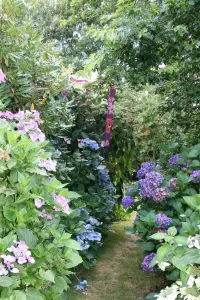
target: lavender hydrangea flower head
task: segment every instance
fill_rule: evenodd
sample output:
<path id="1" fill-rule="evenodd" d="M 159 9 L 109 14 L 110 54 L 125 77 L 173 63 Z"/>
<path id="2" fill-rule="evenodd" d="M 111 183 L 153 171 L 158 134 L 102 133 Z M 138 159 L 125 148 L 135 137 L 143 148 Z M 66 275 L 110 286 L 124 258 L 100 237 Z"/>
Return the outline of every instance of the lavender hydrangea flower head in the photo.
<path id="1" fill-rule="evenodd" d="M 156 222 L 157 226 L 161 227 L 159 228 L 165 229 L 169 227 L 172 221 L 171 218 L 168 217 L 164 214 L 160 213 L 156 215 Z"/>
<path id="2" fill-rule="evenodd" d="M 36 208 L 39 208 L 43 206 L 44 204 L 45 206 L 45 202 L 40 200 L 39 198 L 35 198 L 34 201 Z"/>
<path id="3" fill-rule="evenodd" d="M 157 172 L 150 172 L 146 174 L 145 179 L 143 179 L 139 180 L 140 190 L 140 194 L 141 198 L 145 199 L 153 196 L 155 189 L 162 183 L 164 179 L 162 175 L 163 174 L 161 174 Z"/>
<path id="4" fill-rule="evenodd" d="M 173 155 L 173 156 L 169 158 L 168 163 L 168 165 L 174 165 L 179 166 L 178 162 L 177 164 L 177 159 L 179 159 L 183 158 L 180 154 L 177 154 Z"/>
<path id="5" fill-rule="evenodd" d="M 193 172 L 190 176 L 191 178 L 195 180 L 196 183 L 200 183 L 200 170 L 197 170 Z"/>
<path id="6" fill-rule="evenodd" d="M 155 163 L 153 162 L 144 162 L 141 164 L 141 168 L 137 171 L 137 175 L 135 176 L 139 179 L 142 179 L 146 174 L 152 171 L 155 166 Z"/>
<path id="7" fill-rule="evenodd" d="M 155 253 L 150 253 L 152 254 L 147 255 L 144 259 L 142 263 L 142 267 L 143 271 L 148 272 L 154 272 L 156 269 L 155 265 L 154 267 L 150 267 L 151 262 L 154 258 L 156 255 Z"/>
<path id="8" fill-rule="evenodd" d="M 134 222 L 138 222 L 140 219 L 139 215 L 137 214 L 134 220 Z"/>
<path id="9" fill-rule="evenodd" d="M 124 209 L 126 209 L 135 204 L 135 200 L 131 197 L 130 196 L 127 196 L 123 197 L 122 201 L 122 205 Z"/>
<path id="10" fill-rule="evenodd" d="M 33 257 L 31 257 L 31 252 L 28 248 L 24 241 L 15 241 L 15 244 L 18 246 L 12 246 L 6 250 L 13 253 L 15 261 L 19 264 L 24 264 L 29 262 L 29 263 L 33 264 L 35 261 Z"/>
<path id="11" fill-rule="evenodd" d="M 158 188 L 154 190 L 152 194 L 153 198 L 153 201 L 158 202 L 165 201 L 170 192 L 168 188 L 164 187 L 162 188 Z"/>

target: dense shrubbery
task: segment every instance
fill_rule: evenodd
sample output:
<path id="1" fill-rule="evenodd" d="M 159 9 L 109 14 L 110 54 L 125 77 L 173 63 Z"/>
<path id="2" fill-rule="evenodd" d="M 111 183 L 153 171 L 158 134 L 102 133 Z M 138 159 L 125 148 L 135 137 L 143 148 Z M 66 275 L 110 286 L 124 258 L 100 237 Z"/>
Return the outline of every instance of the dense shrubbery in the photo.
<path id="1" fill-rule="evenodd" d="M 177 295 L 182 299 L 200 299 L 195 297 L 199 296 L 199 275 L 200 235 L 199 228 L 200 178 L 200 145 L 198 144 L 190 148 L 182 148 L 179 154 L 170 155 L 175 149 L 170 146 L 162 147 L 162 155 L 158 165 L 153 162 L 149 162 L 143 163 L 137 173 L 138 181 L 134 186 L 127 191 L 127 195 L 123 200 L 123 205 L 129 212 L 137 208 L 137 215 L 135 219 L 133 230 L 127 229 L 137 234 L 140 238 L 137 242 L 145 251 L 146 256 L 142 264 L 143 270 L 149 272 L 154 271 L 158 268 L 166 272 L 168 280 L 176 281 L 176 284 L 162 292 L 157 299 L 165 299 L 163 295 L 168 295 L 169 299 L 176 299 Z M 155 299 L 153 295 L 149 295 L 149 298 Z M 131 198 L 134 197 L 135 201 Z"/>
<path id="2" fill-rule="evenodd" d="M 70 206 L 69 199 L 77 195 L 69 192 L 67 188 L 50 173 L 47 171 L 55 171 L 56 166 L 56 162 L 51 159 L 51 153 L 45 150 L 47 143 L 44 139 L 44 134 L 39 130 L 38 126 L 41 122 L 38 112 L 21 112 L 14 114 L 7 112 L 1 112 L 0 127 L 0 171 L 1 182 L 0 211 L 1 215 L 0 246 L 1 259 L 0 278 L 0 294 L 2 299 L 16 299 L 20 298 L 29 299 L 33 298 L 42 299 L 61 299 L 64 291 L 68 289 L 70 269 L 81 263 L 82 260 L 77 251 L 81 249 L 79 244 L 73 239 L 67 229 L 66 220 L 73 218 L 75 212 Z"/>

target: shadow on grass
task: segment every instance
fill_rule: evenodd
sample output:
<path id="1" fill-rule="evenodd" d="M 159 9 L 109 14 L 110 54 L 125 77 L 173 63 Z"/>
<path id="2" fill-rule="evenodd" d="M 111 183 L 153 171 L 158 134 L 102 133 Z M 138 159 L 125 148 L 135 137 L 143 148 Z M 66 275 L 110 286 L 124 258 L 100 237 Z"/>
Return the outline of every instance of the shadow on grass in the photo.
<path id="1" fill-rule="evenodd" d="M 166 286 L 166 281 L 162 273 L 157 272 L 155 273 L 146 273 L 141 270 L 141 263 L 143 259 L 142 254 L 142 250 L 135 245 L 136 237 L 133 235 L 127 235 L 124 230 L 124 227 L 132 225 L 130 221 L 125 221 L 123 222 L 115 223 L 104 242 L 104 244 L 99 254 L 97 266 L 89 271 L 82 271 L 77 275 L 88 281 L 88 289 L 83 293 L 72 289 L 68 295 L 67 300 L 140 300 L 145 299 L 145 296 L 151 292 L 157 291 Z"/>

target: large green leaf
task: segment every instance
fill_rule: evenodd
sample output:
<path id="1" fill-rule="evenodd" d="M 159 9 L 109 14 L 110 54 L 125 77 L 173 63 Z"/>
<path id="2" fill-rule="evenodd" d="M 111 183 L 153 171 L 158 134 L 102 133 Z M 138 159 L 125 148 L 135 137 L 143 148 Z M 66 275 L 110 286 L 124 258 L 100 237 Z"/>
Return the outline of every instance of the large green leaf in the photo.
<path id="1" fill-rule="evenodd" d="M 7 287 L 11 286 L 14 282 L 14 279 L 10 277 L 6 276 L 0 276 L 0 286 L 3 287 Z"/>
<path id="2" fill-rule="evenodd" d="M 40 275 L 42 279 L 52 282 L 54 282 L 55 275 L 54 274 L 51 270 L 49 270 L 45 271 L 44 269 L 40 269 L 39 271 L 39 275 Z"/>
<path id="3" fill-rule="evenodd" d="M 176 260 L 175 261 L 176 265 L 187 265 L 195 263 L 199 261 L 200 261 L 200 250 L 196 249 L 190 249 L 187 254 L 181 257 Z"/>
<path id="4" fill-rule="evenodd" d="M 28 288 L 28 291 L 26 295 L 26 299 L 29 300 L 44 300 L 44 298 L 41 293 L 37 290 L 33 288 Z"/>
<path id="5" fill-rule="evenodd" d="M 19 240 L 23 240 L 31 250 L 33 248 L 37 245 L 38 240 L 37 236 L 30 230 L 25 228 L 19 228 L 17 231 L 18 238 Z"/>

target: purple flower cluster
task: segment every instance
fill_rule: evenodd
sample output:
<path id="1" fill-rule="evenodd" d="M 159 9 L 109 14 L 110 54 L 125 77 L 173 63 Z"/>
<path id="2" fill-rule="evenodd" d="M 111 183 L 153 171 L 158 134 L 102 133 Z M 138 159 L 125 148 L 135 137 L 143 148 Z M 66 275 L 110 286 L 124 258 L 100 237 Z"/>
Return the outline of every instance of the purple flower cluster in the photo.
<path id="1" fill-rule="evenodd" d="M 153 191 L 152 196 L 154 201 L 157 202 L 165 201 L 170 192 L 168 188 L 164 187 L 162 188 L 158 188 Z"/>
<path id="2" fill-rule="evenodd" d="M 179 187 L 177 182 L 177 178 L 171 178 L 170 181 L 170 188 L 174 190 L 177 190 Z"/>
<path id="3" fill-rule="evenodd" d="M 156 215 L 156 222 L 157 226 L 161 227 L 159 228 L 165 229 L 169 227 L 172 221 L 171 218 L 168 217 L 164 214 L 160 213 Z"/>
<path id="4" fill-rule="evenodd" d="M 4 112 L 0 112 L 0 118 L 4 120 L 14 120 L 18 121 L 17 125 L 16 123 L 17 131 L 22 133 L 28 135 L 32 141 L 37 141 L 37 140 L 41 141 L 41 142 L 45 140 L 45 136 L 39 128 L 39 125 L 43 122 L 41 121 L 39 112 L 35 111 L 29 111 L 23 112 L 25 111 L 19 111 L 18 113 L 14 114 L 8 111 Z"/>
<path id="5" fill-rule="evenodd" d="M 123 197 L 122 201 L 122 205 L 124 209 L 126 209 L 135 204 L 135 200 L 130 196 L 126 196 L 124 197 Z"/>
<path id="6" fill-rule="evenodd" d="M 141 178 L 145 177 L 145 175 L 153 170 L 155 166 L 155 163 L 153 162 L 146 162 L 142 163 L 140 168 L 137 172 L 137 178 L 139 179 L 143 179 Z"/>
<path id="7" fill-rule="evenodd" d="M 11 260 L 11 257 L 13 261 L 11 262 L 16 262 L 19 264 L 23 264 L 28 263 L 28 262 L 32 264 L 36 262 L 35 261 L 33 257 L 31 256 L 31 252 L 28 247 L 25 243 L 24 241 L 15 241 L 15 244 L 18 246 L 12 246 L 7 249 L 9 252 L 13 253 L 14 256 L 9 256 L 4 255 L 3 257 L 1 256 L 4 260 L 4 262 L 7 261 Z"/>
<path id="8" fill-rule="evenodd" d="M 68 200 L 63 196 L 59 195 L 57 195 L 54 193 L 52 193 L 52 195 L 54 199 L 55 203 L 62 207 L 62 209 L 68 216 L 70 213 L 70 209 L 68 204 Z M 55 206 L 54 205 L 54 210 L 56 211 L 60 211 L 61 209 L 59 207 Z"/>
<path id="9" fill-rule="evenodd" d="M 180 154 L 176 154 L 171 157 L 170 158 L 168 161 L 168 165 L 174 165 L 179 166 L 178 162 L 177 164 L 177 159 L 179 159 L 183 158 Z"/>
<path id="10" fill-rule="evenodd" d="M 155 253 L 150 253 L 152 254 L 147 255 L 144 259 L 141 266 L 142 266 L 143 271 L 148 272 L 154 272 L 156 269 L 155 265 L 154 267 L 150 267 L 151 262 L 154 258 L 156 255 Z"/>
<path id="11" fill-rule="evenodd" d="M 134 220 L 134 222 L 136 222 L 140 221 L 140 218 L 138 214 L 137 214 Z"/>
<path id="12" fill-rule="evenodd" d="M 151 172 L 146 174 L 145 179 L 143 179 L 139 180 L 140 188 L 140 196 L 144 199 L 148 198 L 149 197 L 153 197 L 153 195 L 155 191 L 163 181 L 164 180 L 163 175 L 157 172 Z"/>
<path id="13" fill-rule="evenodd" d="M 40 158 L 37 164 L 40 168 L 43 168 L 47 170 L 48 171 L 56 171 L 56 166 L 57 162 L 56 161 L 51 159 L 51 158 L 46 159 Z"/>
<path id="14" fill-rule="evenodd" d="M 45 209 L 43 209 L 41 213 L 39 215 L 40 217 L 45 218 L 48 220 L 52 220 L 52 215 L 48 214 L 47 213 Z M 35 198 L 34 201 L 36 208 L 41 208 L 44 204 L 45 206 L 45 202 L 40 200 L 39 198 Z"/>
<path id="15" fill-rule="evenodd" d="M 200 183 L 200 170 L 197 170 L 193 172 L 190 176 L 190 177 L 194 179 L 196 183 Z"/>

